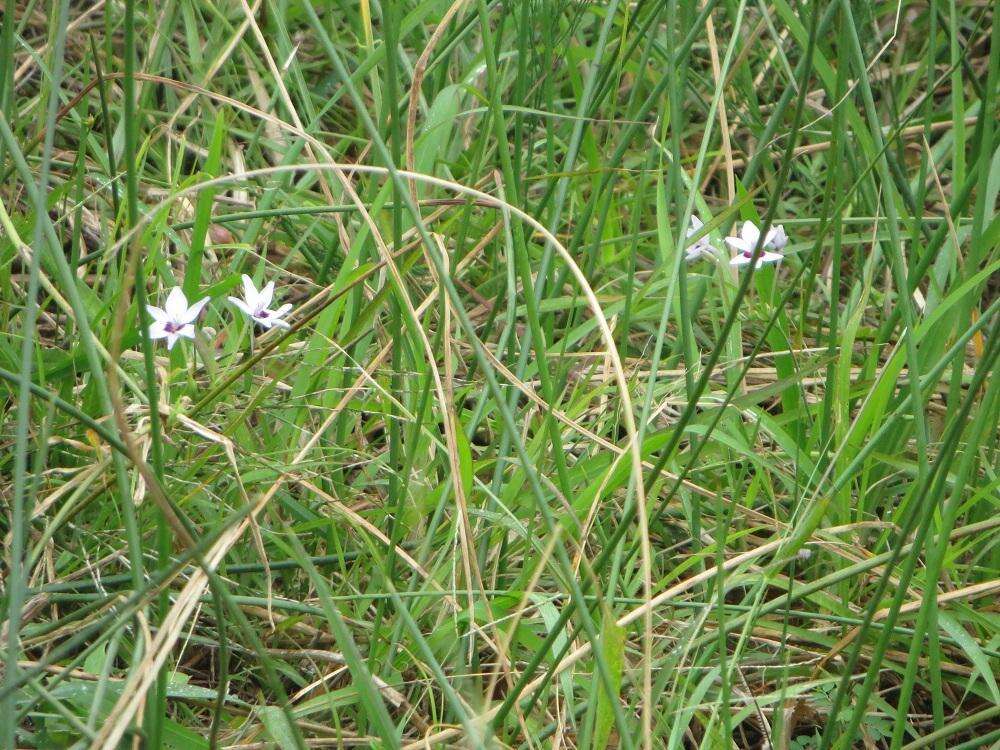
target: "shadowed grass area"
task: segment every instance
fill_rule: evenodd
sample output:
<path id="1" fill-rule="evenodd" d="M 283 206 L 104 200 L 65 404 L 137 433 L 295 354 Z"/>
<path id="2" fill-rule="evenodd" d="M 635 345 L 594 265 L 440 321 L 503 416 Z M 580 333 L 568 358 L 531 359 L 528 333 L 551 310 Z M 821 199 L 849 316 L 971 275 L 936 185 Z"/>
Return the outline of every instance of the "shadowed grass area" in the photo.
<path id="1" fill-rule="evenodd" d="M 579 747 L 812 749 L 985 747 L 1000 742 L 998 480 L 1000 257 L 996 102 L 1000 87 L 1000 46 L 991 2 L 860 3 L 849 0 L 438 1 L 315 3 L 296 0 L 4 1 L 0 33 L 0 472 L 2 658 L 0 744 L 3 748 Z"/>

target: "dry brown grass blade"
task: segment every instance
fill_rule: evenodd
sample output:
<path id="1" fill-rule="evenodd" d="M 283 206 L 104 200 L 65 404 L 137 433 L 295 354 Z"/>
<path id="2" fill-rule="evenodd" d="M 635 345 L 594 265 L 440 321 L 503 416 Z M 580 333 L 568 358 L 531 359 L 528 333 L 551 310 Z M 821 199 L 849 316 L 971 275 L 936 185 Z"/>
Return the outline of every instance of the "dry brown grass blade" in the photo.
<path id="1" fill-rule="evenodd" d="M 454 408 L 454 363 L 452 357 L 451 305 L 447 295 L 442 295 L 443 306 L 441 328 L 442 332 L 444 376 L 442 381 L 434 385 L 440 389 L 439 396 L 443 411 L 442 417 L 453 489 L 458 517 L 457 521 L 468 600 L 467 605 L 470 616 L 470 627 L 475 628 L 474 616 L 475 606 L 472 592 L 475 588 L 483 592 L 484 586 L 472 546 L 472 531 L 469 519 L 468 503 L 460 463 L 457 430 L 461 429 Z M 449 270 L 449 254 L 441 237 L 433 235 L 445 264 L 446 274 Z M 489 607 L 487 598 L 483 595 L 482 600 Z M 438 278 L 438 283 L 443 285 L 443 280 Z M 471 640 L 469 646 L 473 647 Z"/>
<path id="2" fill-rule="evenodd" d="M 732 205 L 736 200 L 734 162 L 727 116 L 725 97 L 720 97 L 717 111 L 722 142 L 722 151 L 725 158 L 726 172 L 726 182 L 728 201 Z M 721 69 L 713 19 L 710 13 L 706 18 L 706 25 L 712 70 L 717 87 L 720 83 L 721 75 Z"/>
<path id="3" fill-rule="evenodd" d="M 1000 592 L 1000 579 L 995 579 L 946 592 L 937 595 L 936 600 L 939 606 L 952 601 L 977 598 Z M 814 672 L 822 669 L 856 639 L 861 632 L 860 627 L 855 627 L 839 640 L 823 657 L 817 665 Z M 916 611 L 922 606 L 922 597 L 906 603 L 900 607 L 898 614 L 902 615 Z M 875 612 L 872 619 L 876 623 L 886 618 L 890 612 L 890 608 L 884 608 Z"/>
<path id="4" fill-rule="evenodd" d="M 455 0 L 449 7 L 441 18 L 420 56 L 415 61 L 408 103 L 405 137 L 405 160 L 406 168 L 411 171 L 415 170 L 414 146 L 417 112 L 419 103 L 421 88 L 430 56 L 444 35 L 450 22 L 467 0 Z M 416 186 L 411 183 L 411 193 L 416 201 Z"/>

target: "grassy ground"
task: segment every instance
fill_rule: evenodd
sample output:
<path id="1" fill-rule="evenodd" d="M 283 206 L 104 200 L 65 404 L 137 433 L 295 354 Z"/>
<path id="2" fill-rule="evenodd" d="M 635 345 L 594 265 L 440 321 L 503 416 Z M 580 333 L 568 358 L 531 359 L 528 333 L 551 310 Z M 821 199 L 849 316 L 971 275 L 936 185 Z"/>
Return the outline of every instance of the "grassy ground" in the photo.
<path id="1" fill-rule="evenodd" d="M 990 0 L 640 0 L 636 2 L 428 0 L 303 3 L 299 0 L 4 0 L 0 37 L 0 531 L 3 535 L 0 747 L 129 747 L 894 748 L 995 746 L 1000 742 L 1000 555 L 998 246 L 1000 43 Z M 733 266 L 726 242 L 747 221 L 786 230 L 779 264 Z M 255 325 L 227 296 L 242 297 L 241 274 L 277 284 L 271 310 L 290 303 L 289 328 Z M 197 318 L 156 323 L 145 305 L 163 306 L 173 287 L 208 303 Z M 168 349 L 161 337 L 188 322 L 197 332 Z"/>

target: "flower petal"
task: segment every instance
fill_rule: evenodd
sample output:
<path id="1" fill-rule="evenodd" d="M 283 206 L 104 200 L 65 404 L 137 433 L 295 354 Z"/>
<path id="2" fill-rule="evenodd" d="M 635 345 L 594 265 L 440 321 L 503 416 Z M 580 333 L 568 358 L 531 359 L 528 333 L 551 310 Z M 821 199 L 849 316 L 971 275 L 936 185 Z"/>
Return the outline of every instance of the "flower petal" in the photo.
<path id="1" fill-rule="evenodd" d="M 164 308 L 170 320 L 179 321 L 188 309 L 187 300 L 185 295 L 181 287 L 177 286 L 172 289 L 167 298 Z"/>
<path id="2" fill-rule="evenodd" d="M 274 295 L 275 286 L 274 281 L 270 281 L 263 287 L 258 296 L 256 302 L 255 309 L 260 310 L 267 309 L 271 303 Z"/>
<path id="3" fill-rule="evenodd" d="M 746 256 L 742 252 L 732 258 L 729 263 L 733 266 L 742 266 L 747 265 L 751 262 L 751 258 Z"/>
<path id="4" fill-rule="evenodd" d="M 252 279 L 246 274 L 242 274 L 242 281 L 244 293 L 244 299 L 247 305 L 251 310 L 256 309 L 258 297 L 258 293 Z"/>
<path id="5" fill-rule="evenodd" d="M 783 254 L 765 251 L 758 260 L 757 265 L 758 269 L 764 264 L 780 262 L 783 258 Z"/>
<path id="6" fill-rule="evenodd" d="M 286 316 L 292 309 L 293 305 L 289 303 L 286 303 L 275 310 L 271 312 L 271 316 L 276 318 L 280 318 Z"/>
<path id="7" fill-rule="evenodd" d="M 252 317 L 253 313 L 252 311 L 243 300 L 235 297 L 230 296 L 227 297 L 228 301 L 236 306 L 246 315 Z"/>
<path id="8" fill-rule="evenodd" d="M 172 350 L 179 337 L 179 334 L 175 332 L 171 332 L 167 334 L 167 346 L 168 350 Z"/>
<path id="9" fill-rule="evenodd" d="M 740 232 L 740 236 L 743 240 L 748 242 L 752 245 L 756 243 L 759 238 L 760 234 L 758 227 L 751 221 L 747 220 L 743 224 Z"/>
<path id="10" fill-rule="evenodd" d="M 166 322 L 170 319 L 166 312 L 162 308 L 147 304 L 146 307 L 147 311 L 154 321 Z"/>
<path id="11" fill-rule="evenodd" d="M 150 339 L 159 339 L 168 335 L 166 329 L 166 321 L 160 320 L 155 320 L 148 328 L 148 334 Z"/>
<path id="12" fill-rule="evenodd" d="M 690 224 L 685 235 L 689 237 L 701 230 L 704 225 L 698 216 L 692 215 L 690 218 Z"/>
<path id="13" fill-rule="evenodd" d="M 194 340 L 195 338 L 195 328 L 193 324 L 186 324 L 178 331 L 178 335 Z"/>
<path id="14" fill-rule="evenodd" d="M 740 252 L 748 252 L 752 250 L 755 243 L 748 242 L 742 238 L 734 237 L 726 237 L 725 242 L 732 248 Z"/>
<path id="15" fill-rule="evenodd" d="M 192 305 L 186 310 L 184 315 L 180 318 L 178 322 L 185 324 L 193 323 L 210 300 L 211 299 L 207 296 Z"/>
<path id="16" fill-rule="evenodd" d="M 271 319 L 270 324 L 271 327 L 276 327 L 286 329 L 290 329 L 291 325 L 287 322 L 283 320 L 279 319 L 275 317 Z"/>
<path id="17" fill-rule="evenodd" d="M 773 248 L 780 251 L 788 244 L 789 239 L 782 225 L 778 225 L 769 232 L 769 242 Z"/>

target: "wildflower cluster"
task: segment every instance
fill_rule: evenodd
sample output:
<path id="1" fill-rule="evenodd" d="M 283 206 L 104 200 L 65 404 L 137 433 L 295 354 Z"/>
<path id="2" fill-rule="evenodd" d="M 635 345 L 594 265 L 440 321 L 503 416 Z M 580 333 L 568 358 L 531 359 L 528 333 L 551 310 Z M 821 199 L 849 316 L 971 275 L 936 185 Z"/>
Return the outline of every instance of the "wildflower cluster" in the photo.
<path id="1" fill-rule="evenodd" d="M 209 301 L 210 297 L 205 297 L 190 305 L 181 287 L 175 287 L 169 294 L 162 308 L 152 305 L 147 305 L 147 310 L 153 319 L 148 330 L 151 339 L 166 339 L 168 350 L 171 350 L 180 338 L 195 339 L 195 321 Z M 258 292 L 251 278 L 245 274 L 242 276 L 243 290 L 243 299 L 231 296 L 227 299 L 233 304 L 253 323 L 265 329 L 274 327 L 289 328 L 289 324 L 283 319 L 292 309 L 292 304 L 286 304 L 274 310 L 269 309 L 274 296 L 275 286 L 273 281 L 269 282 Z"/>

